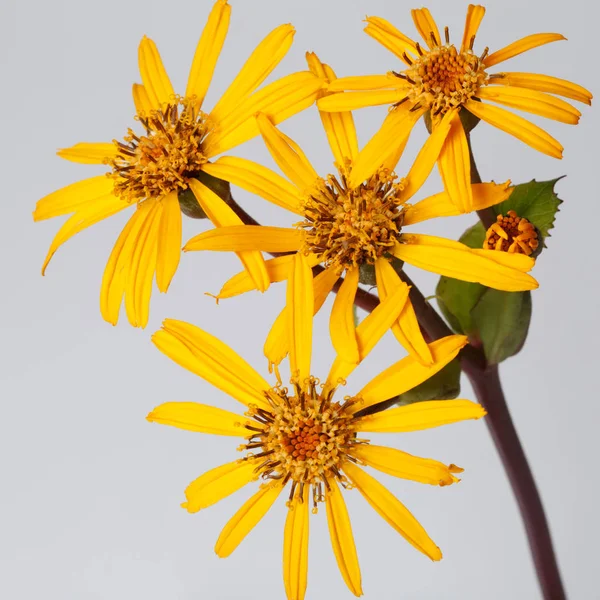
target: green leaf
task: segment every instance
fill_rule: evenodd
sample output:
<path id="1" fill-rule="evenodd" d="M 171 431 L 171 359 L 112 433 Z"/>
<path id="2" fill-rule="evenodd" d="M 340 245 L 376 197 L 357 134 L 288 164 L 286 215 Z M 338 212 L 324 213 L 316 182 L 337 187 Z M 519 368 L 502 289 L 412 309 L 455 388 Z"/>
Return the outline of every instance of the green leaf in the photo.
<path id="1" fill-rule="evenodd" d="M 474 308 L 472 316 L 474 326 L 489 364 L 497 364 L 518 353 L 525 343 L 528 332 L 532 311 L 531 292 L 506 292 L 487 288 Z"/>
<path id="2" fill-rule="evenodd" d="M 550 236 L 549 230 L 553 228 L 557 212 L 562 201 L 557 195 L 554 190 L 555 185 L 562 177 L 552 180 L 539 182 L 533 181 L 515 186 L 512 194 L 507 200 L 494 206 L 493 210 L 496 215 L 501 214 L 505 215 L 509 210 L 513 210 L 521 217 L 527 218 L 537 229 L 540 236 L 540 248 L 545 247 L 545 239 Z"/>
<path id="3" fill-rule="evenodd" d="M 431 400 L 443 400 L 457 398 L 460 392 L 460 376 L 461 370 L 459 360 L 455 359 L 430 378 L 414 388 L 398 396 L 395 404 L 404 405 Z"/>

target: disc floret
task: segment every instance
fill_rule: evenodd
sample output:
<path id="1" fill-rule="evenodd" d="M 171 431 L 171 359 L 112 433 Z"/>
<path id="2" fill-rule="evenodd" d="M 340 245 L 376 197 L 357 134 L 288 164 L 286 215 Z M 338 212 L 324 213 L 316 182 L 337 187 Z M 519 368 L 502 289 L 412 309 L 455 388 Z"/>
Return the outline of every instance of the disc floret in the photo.
<path id="1" fill-rule="evenodd" d="M 245 426 L 253 433 L 239 449 L 250 453 L 244 460 L 259 461 L 255 471 L 265 480 L 282 480 L 283 485 L 291 480 L 290 500 L 294 497 L 297 487 L 302 491 L 306 485 L 311 486 L 314 510 L 319 502 L 324 501 L 325 490 L 329 488 L 328 479 L 337 479 L 343 487 L 348 487 L 348 482 L 342 471 L 344 461 L 359 462 L 348 454 L 354 445 L 367 442 L 357 438 L 353 424 L 356 418 L 346 410 L 360 400 L 347 397 L 341 403 L 333 400 L 333 390 L 326 393 L 317 390 L 319 382 L 316 378 L 310 378 L 305 386 L 294 384 L 293 394 L 286 388 L 278 386 L 268 391 L 266 397 L 271 407 L 270 411 L 252 405 L 247 415 L 255 421 Z"/>
<path id="2" fill-rule="evenodd" d="M 140 114 L 136 117 L 146 130 L 145 135 L 138 135 L 130 128 L 123 142 L 113 140 L 118 149 L 118 156 L 108 161 L 113 171 L 108 175 L 115 180 L 114 194 L 128 202 L 136 202 L 149 198 L 160 198 L 173 191 L 185 190 L 188 186 L 187 179 L 198 173 L 207 160 L 203 152 L 202 144 L 211 129 L 206 114 L 199 110 L 194 102 L 188 99 L 176 97 L 174 102 L 144 115 Z"/>
<path id="3" fill-rule="evenodd" d="M 405 54 L 405 59 L 410 65 L 408 69 L 395 75 L 406 80 L 410 85 L 407 97 L 414 105 L 430 109 L 433 115 L 443 114 L 453 108 L 460 106 L 472 98 L 480 87 L 487 84 L 489 77 L 486 73 L 483 62 L 487 53 L 487 47 L 481 56 L 475 55 L 473 51 L 474 35 L 470 41 L 469 47 L 461 51 L 457 50 L 456 46 L 449 43 L 449 32 L 445 28 L 446 43 L 442 44 L 432 32 L 432 48 L 425 52 L 417 42 L 416 46 L 419 57 L 414 61 Z"/>
<path id="4" fill-rule="evenodd" d="M 347 169 L 339 169 L 339 175 L 330 175 L 325 179 L 320 179 L 312 190 L 308 193 L 303 205 L 305 220 L 297 225 L 306 231 L 305 251 L 319 255 L 327 267 L 337 268 L 340 272 L 364 264 L 372 264 L 393 247 L 402 227 L 404 215 L 404 202 L 401 196 L 406 183 L 388 169 L 380 168 L 375 174 L 355 188 L 348 187 Z"/>

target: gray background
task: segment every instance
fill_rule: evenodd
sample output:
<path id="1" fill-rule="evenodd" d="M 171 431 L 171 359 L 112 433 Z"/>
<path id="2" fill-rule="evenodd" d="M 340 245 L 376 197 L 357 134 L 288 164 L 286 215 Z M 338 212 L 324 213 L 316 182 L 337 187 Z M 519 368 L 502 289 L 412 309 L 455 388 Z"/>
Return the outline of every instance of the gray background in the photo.
<path id="1" fill-rule="evenodd" d="M 0 13 L 2 215 L 0 219 L 2 294 L 0 452 L 2 456 L 0 530 L 0 596 L 9 599 L 282 599 L 281 561 L 284 506 L 280 502 L 229 560 L 217 559 L 212 547 L 223 525 L 252 490 L 246 490 L 193 517 L 179 507 L 187 483 L 209 468 L 235 458 L 235 439 L 212 438 L 146 423 L 144 417 L 151 408 L 166 400 L 197 400 L 237 410 L 239 405 L 161 355 L 148 340 L 166 316 L 198 323 L 226 341 L 263 373 L 267 371 L 261 350 L 267 328 L 284 301 L 284 286 L 216 305 L 204 292 L 214 292 L 240 266 L 234 256 L 194 253 L 184 256 L 168 296 L 154 296 L 148 329 L 134 330 L 124 320 L 116 329 L 102 321 L 97 307 L 101 276 L 111 248 L 127 217 L 122 213 L 76 237 L 58 252 L 44 279 L 38 271 L 60 219 L 34 224 L 30 216 L 38 197 L 103 169 L 66 163 L 54 156 L 55 149 L 79 142 L 119 139 L 132 122 L 131 82 L 137 81 L 137 43 L 144 33 L 156 40 L 176 89 L 183 92 L 192 55 L 212 1 L 164 1 L 1 0 Z M 483 179 L 542 180 L 569 174 L 557 187 L 564 202 L 549 247 L 534 270 L 542 288 L 534 294 L 534 315 L 528 344 L 520 356 L 503 365 L 502 374 L 512 412 L 543 495 L 566 584 L 572 599 L 598 598 L 597 439 L 597 221 L 598 115 L 584 106 L 582 125 L 576 128 L 540 120 L 567 148 L 562 164 L 483 124 L 473 136 Z M 456 463 L 467 469 L 461 484 L 442 489 L 381 477 L 423 523 L 445 553 L 444 561 L 435 565 L 412 549 L 355 493 L 347 495 L 368 598 L 535 599 L 539 594 L 519 515 L 502 468 L 483 422 L 472 422 L 426 432 L 386 437 L 383 441 L 414 453 Z M 293 22 L 298 31 L 293 48 L 276 73 L 305 69 L 304 50 L 315 50 L 342 75 L 383 72 L 398 65 L 391 54 L 360 31 L 365 13 L 385 17 L 413 36 L 408 1 L 234 0 L 231 29 L 206 103 L 209 109 L 262 36 L 280 23 Z M 594 89 L 597 8 L 584 0 L 564 2 L 490 0 L 476 48 L 496 49 L 532 32 L 559 31 L 569 38 L 512 60 L 506 68 L 563 76 Z M 311 519 L 309 599 L 351 597 L 338 574 L 327 534 L 324 511 Z M 319 172 L 328 173 L 331 159 L 315 109 L 286 122 L 284 129 L 304 147 Z M 388 335 L 349 384 L 352 391 L 400 356 L 396 341 Z M 428 3 L 440 25 L 449 24 L 454 40 L 460 42 L 467 2 L 433 0 Z M 237 190 L 241 203 L 264 223 L 290 225 L 290 215 Z M 317 323 L 313 372 L 324 376 L 332 358 L 324 310 Z M 419 230 L 455 237 L 474 220 L 468 217 L 433 222 Z M 355 113 L 362 143 L 379 127 L 385 108 Z M 237 153 L 273 165 L 260 140 L 241 147 Z M 415 130 L 404 168 L 427 134 L 421 125 Z M 435 276 L 414 274 L 425 293 L 432 293 Z M 185 221 L 185 239 L 205 228 L 205 223 Z M 441 190 L 437 172 L 419 197 Z M 462 396 L 473 397 L 466 382 Z"/>

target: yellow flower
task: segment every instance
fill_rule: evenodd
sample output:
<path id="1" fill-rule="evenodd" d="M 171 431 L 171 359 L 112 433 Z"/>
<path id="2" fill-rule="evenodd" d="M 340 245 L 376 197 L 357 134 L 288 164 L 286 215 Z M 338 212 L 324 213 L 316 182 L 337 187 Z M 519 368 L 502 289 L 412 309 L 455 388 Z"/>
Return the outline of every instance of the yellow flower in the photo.
<path id="1" fill-rule="evenodd" d="M 433 236 L 404 232 L 406 227 L 434 217 L 458 215 L 467 209 L 458 209 L 446 193 L 437 194 L 412 205 L 407 203 L 419 189 L 433 168 L 436 158 L 435 151 L 451 126 L 452 113 L 448 113 L 427 141 L 405 179 L 398 179 L 392 170 L 397 157 L 382 164 L 371 161 L 372 169 L 356 180 L 355 165 L 373 150 L 367 146 L 359 153 L 353 119 L 349 112 L 334 113 L 320 112 L 339 173 L 321 179 L 296 143 L 277 129 L 265 114 L 257 117 L 260 130 L 271 154 L 290 181 L 262 166 L 245 159 L 226 157 L 206 166 L 207 173 L 237 185 L 299 215 L 302 220 L 293 228 L 253 226 L 220 227 L 195 237 L 186 244 L 183 250 L 247 251 L 254 250 L 289 254 L 266 261 L 270 282 L 285 280 L 295 251 L 305 254 L 312 266 L 323 263 L 326 269 L 314 279 L 315 312 L 319 310 L 340 275 L 345 272 L 345 278 L 333 305 L 330 327 L 333 344 L 337 352 L 351 362 L 357 363 L 361 355 L 353 320 L 353 305 L 359 281 L 360 265 L 374 265 L 380 299 L 397 292 L 404 308 L 396 322 L 391 322 L 393 334 L 408 351 L 426 364 L 431 363 L 432 357 L 422 336 L 408 294 L 409 288 L 400 278 L 390 263 L 392 257 L 432 272 L 508 291 L 535 289 L 538 284 L 527 272 L 534 266 L 534 259 L 521 254 L 505 254 L 493 250 L 471 249 L 461 243 Z M 473 185 L 473 210 L 481 209 L 505 200 L 512 191 L 507 185 L 485 184 Z M 278 364 L 287 352 L 284 318 L 281 314 L 275 323 L 265 346 L 265 352 L 272 364 Z M 254 289 L 252 275 L 246 271 L 235 276 L 224 285 L 218 298 L 226 298 Z M 308 57 L 312 71 L 333 83 L 336 74 L 311 53 Z"/>
<path id="2" fill-rule="evenodd" d="M 591 104 L 592 94 L 581 86 L 551 76 L 519 72 L 488 73 L 490 68 L 515 56 L 539 46 L 566 38 L 553 32 L 529 35 L 489 55 L 487 46 L 479 56 L 473 52 L 476 35 L 485 12 L 484 6 L 469 5 L 463 37 L 459 48 L 450 42 L 448 27 L 444 31 L 444 41 L 434 20 L 427 8 L 412 10 L 412 17 L 425 45 L 410 39 L 381 17 L 368 17 L 365 32 L 386 47 L 404 63 L 404 69 L 381 75 L 340 78 L 327 88 L 334 93 L 319 101 L 320 110 L 339 112 L 375 105 L 391 105 L 389 113 L 381 129 L 366 146 L 373 151 L 365 154 L 355 166 L 355 181 L 364 177 L 391 154 L 402 150 L 415 123 L 428 112 L 434 128 L 445 114 L 453 114 L 451 126 L 438 149 L 438 166 L 446 189 L 454 203 L 471 210 L 473 201 L 470 189 L 470 167 L 468 141 L 457 111 L 462 109 L 516 137 L 537 150 L 560 159 L 563 149 L 560 143 L 542 129 L 527 120 L 489 102 L 499 104 L 569 124 L 577 124 L 581 113 L 571 105 L 552 94 Z"/>
<path id="3" fill-rule="evenodd" d="M 433 354 L 443 359 L 428 368 L 408 356 L 385 370 L 354 395 L 334 400 L 337 387 L 355 368 L 337 358 L 323 386 L 311 374 L 312 320 L 312 286 L 304 284 L 313 276 L 304 255 L 296 254 L 288 285 L 288 297 L 296 297 L 289 314 L 291 390 L 278 383 L 272 388 L 255 370 L 225 344 L 197 327 L 168 319 L 152 339 L 158 348 L 173 360 L 244 404 L 247 410 L 243 416 L 222 409 L 190 402 L 167 402 L 148 414 L 148 420 L 196 432 L 244 438 L 238 449 L 246 455 L 209 471 L 187 486 L 185 507 L 190 514 L 212 505 L 250 483 L 262 478 L 258 491 L 228 520 L 214 547 L 219 557 L 229 556 L 275 502 L 286 486 L 288 511 L 284 532 L 283 572 L 287 600 L 303 600 L 307 587 L 309 510 L 316 514 L 319 503 L 324 503 L 333 550 L 344 581 L 356 596 L 362 595 L 361 576 L 349 516 L 340 488 L 356 489 L 393 529 L 432 560 L 441 560 L 442 553 L 413 515 L 380 483 L 361 467 L 366 466 L 397 477 L 433 485 L 451 485 L 462 468 L 420 458 L 389 447 L 374 445 L 358 436 L 366 432 L 403 432 L 414 431 L 485 416 L 483 407 L 468 400 L 430 401 L 397 408 L 362 417 L 360 411 L 403 392 L 425 380 L 454 358 L 467 339 L 462 336 L 449 336 L 430 345 Z M 390 313 L 398 314 L 397 304 L 391 299 L 373 311 L 361 324 L 361 341 L 370 351 L 386 329 L 378 323 Z"/>
<path id="4" fill-rule="evenodd" d="M 176 95 L 153 41 L 144 36 L 139 47 L 139 66 L 143 84 L 133 84 L 133 97 L 137 113 L 136 119 L 143 127 L 143 133 L 128 130 L 123 142 L 103 143 L 81 143 L 57 153 L 64 159 L 85 164 L 107 164 L 113 169 L 107 176 L 102 175 L 76 183 L 47 196 L 38 202 L 34 215 L 35 221 L 71 214 L 54 239 L 42 268 L 42 274 L 57 248 L 81 230 L 128 207 L 137 208 L 117 240 L 105 270 L 101 290 L 101 313 L 108 322 L 116 325 L 123 296 L 127 315 L 131 325 L 143 327 L 147 324 L 152 284 L 155 274 L 159 291 L 166 292 L 178 266 L 181 248 L 181 216 L 178 194 L 189 189 L 212 222 L 218 226 L 242 224 L 234 212 L 198 179 L 214 157 L 258 135 L 258 129 L 254 117 L 257 111 L 265 112 L 277 123 L 313 104 L 322 82 L 310 72 L 298 72 L 280 79 L 256 91 L 290 49 L 295 29 L 290 25 L 282 25 L 271 32 L 258 46 L 210 113 L 203 111 L 203 102 L 228 30 L 231 8 L 226 0 L 216 0 L 195 53 L 184 97 Z M 239 258 L 252 274 L 258 290 L 268 286 L 266 268 L 259 252 L 239 252 Z"/>

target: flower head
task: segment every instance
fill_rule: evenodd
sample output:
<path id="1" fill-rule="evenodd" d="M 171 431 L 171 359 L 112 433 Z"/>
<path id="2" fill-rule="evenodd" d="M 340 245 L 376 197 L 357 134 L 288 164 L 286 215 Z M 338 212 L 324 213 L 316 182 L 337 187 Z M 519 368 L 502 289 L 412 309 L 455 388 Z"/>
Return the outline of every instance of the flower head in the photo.
<path id="1" fill-rule="evenodd" d="M 257 47 L 232 83 L 210 112 L 204 110 L 204 102 L 228 28 L 231 10 L 227 0 L 216 0 L 198 44 L 184 96 L 176 94 L 153 41 L 144 36 L 139 47 L 139 65 L 142 83 L 132 85 L 138 127 L 129 129 L 122 140 L 109 143 L 81 143 L 58 152 L 59 156 L 73 162 L 109 165 L 109 173 L 70 185 L 40 200 L 34 213 L 35 221 L 72 214 L 53 241 L 43 266 L 42 274 L 59 246 L 84 228 L 134 205 L 135 210 L 114 246 L 103 277 L 101 293 L 101 312 L 106 321 L 117 324 L 122 298 L 131 325 L 143 327 L 147 324 L 153 278 L 161 292 L 166 292 L 179 264 L 181 245 L 181 216 L 184 194 L 190 193 L 215 225 L 239 225 L 241 221 L 229 206 L 207 186 L 206 167 L 214 157 L 256 136 L 259 132 L 253 115 L 263 110 L 277 123 L 313 104 L 322 82 L 310 72 L 294 73 L 258 89 L 289 50 L 294 34 L 292 25 L 282 25 L 271 32 Z M 258 251 L 239 252 L 242 263 L 251 271 L 258 290 L 268 286 L 266 266 Z"/>
<path id="2" fill-rule="evenodd" d="M 319 100 L 319 108 L 323 111 L 339 112 L 375 105 L 390 105 L 390 112 L 381 129 L 367 145 L 371 152 L 365 153 L 355 165 L 355 181 L 362 179 L 377 165 L 395 153 L 401 153 L 413 127 L 422 115 L 428 115 L 434 131 L 446 115 L 451 114 L 451 125 L 437 147 L 432 147 L 445 187 L 456 206 L 473 210 L 473 198 L 470 186 L 470 166 L 467 134 L 460 118 L 461 111 L 467 111 L 475 117 L 501 129 L 541 152 L 560 159 L 563 149 L 560 143 L 545 131 L 527 120 L 491 103 L 502 105 L 569 124 L 577 124 L 582 113 L 556 95 L 590 104 L 593 95 L 584 88 L 571 82 L 545 75 L 511 72 L 489 73 L 492 67 L 526 51 L 551 42 L 565 39 L 561 34 L 543 33 L 530 35 L 490 54 L 488 46 L 476 53 L 474 47 L 485 9 L 478 5 L 469 5 L 461 45 L 453 44 L 447 26 L 442 36 L 429 10 L 425 8 L 412 10 L 412 17 L 423 43 L 411 39 L 381 17 L 368 17 L 365 32 L 390 50 L 404 65 L 383 75 L 354 76 L 337 79 L 328 86 L 330 93 Z"/>
<path id="3" fill-rule="evenodd" d="M 520 253 L 530 256 L 538 250 L 539 244 L 538 235 L 535 226 L 527 219 L 523 217 L 519 217 L 514 210 L 509 210 L 505 216 L 501 215 L 497 215 L 497 220 L 487 230 L 484 243 L 484 248 L 497 250 L 512 253 Z"/>
<path id="4" fill-rule="evenodd" d="M 362 467 L 370 467 L 393 476 L 442 487 L 455 483 L 462 469 L 433 460 L 420 458 L 389 447 L 374 445 L 363 433 L 414 431 L 484 416 L 485 412 L 481 406 L 467 400 L 429 401 L 375 413 L 365 410 L 424 381 L 453 359 L 467 340 L 462 336 L 451 336 L 433 343 L 430 348 L 439 361 L 426 367 L 409 356 L 386 369 L 357 393 L 338 398 L 335 393 L 352 371 L 343 360 L 336 359 L 324 384 L 311 375 L 312 306 L 310 292 L 305 303 L 290 304 L 287 322 L 291 344 L 290 350 L 291 388 L 284 387 L 279 377 L 275 386 L 270 386 L 255 370 L 223 343 L 207 333 L 187 323 L 168 320 L 152 339 L 158 348 L 175 361 L 246 405 L 245 415 L 239 415 L 222 409 L 189 402 L 169 402 L 158 407 L 148 415 L 148 420 L 193 431 L 243 438 L 239 449 L 243 456 L 205 473 L 188 486 L 184 506 L 191 514 L 207 507 L 253 482 L 261 480 L 258 491 L 244 504 L 225 526 L 214 548 L 219 557 L 229 556 L 285 490 L 288 511 L 284 533 L 284 580 L 287 599 L 303 600 L 307 586 L 309 514 L 325 506 L 333 550 L 341 573 L 350 590 L 357 596 L 362 594 L 360 569 L 349 516 L 341 489 L 356 489 L 383 518 L 412 545 L 433 560 L 441 560 L 441 552 L 416 519 L 390 492 Z M 294 258 L 288 286 L 288 296 L 306 296 L 297 282 L 311 276 L 310 268 L 302 254 Z M 381 316 L 377 309 L 365 319 L 370 330 Z M 370 350 L 383 333 L 380 329 L 370 340 L 364 339 Z M 382 312 L 388 312 L 396 307 L 392 299 Z"/>
<path id="5" fill-rule="evenodd" d="M 534 289 L 538 283 L 527 273 L 535 263 L 530 257 L 514 254 L 507 256 L 491 250 L 474 250 L 461 243 L 438 237 L 406 232 L 407 227 L 435 217 L 460 215 L 469 209 L 453 204 L 448 193 L 442 192 L 413 204 L 409 203 L 433 169 L 436 159 L 434 150 L 452 126 L 453 113 L 449 112 L 429 138 L 406 177 L 400 179 L 393 170 L 397 156 L 376 164 L 358 180 L 355 172 L 363 157 L 373 155 L 369 146 L 359 152 L 352 116 L 349 112 L 334 113 L 321 111 L 321 116 L 335 160 L 335 173 L 320 177 L 298 145 L 277 129 L 266 115 L 258 115 L 258 126 L 271 154 L 289 181 L 266 168 L 244 159 L 225 157 L 206 167 L 209 173 L 255 193 L 301 217 L 292 228 L 253 226 L 221 227 L 196 236 L 186 244 L 184 250 L 259 251 L 304 254 L 312 267 L 322 263 L 324 268 L 314 279 L 315 313 L 319 309 L 341 274 L 346 275 L 332 308 L 330 327 L 334 348 L 349 362 L 357 363 L 361 357 L 352 312 L 359 281 L 359 267 L 374 264 L 380 300 L 396 292 L 403 308 L 397 320 L 390 320 L 389 325 L 400 343 L 424 365 L 433 361 L 428 346 L 422 336 L 408 295 L 409 287 L 399 276 L 400 261 L 440 274 L 508 291 Z M 507 199 L 512 191 L 508 184 L 477 184 L 472 187 L 472 211 L 488 207 Z M 280 316 L 275 323 L 265 346 L 266 355 L 273 364 L 278 364 L 287 352 L 284 319 Z M 254 289 L 251 274 L 243 271 L 225 284 L 218 297 L 225 298 Z M 289 254 L 266 261 L 270 282 L 285 280 L 293 257 Z M 332 83 L 336 80 L 333 71 L 311 54 L 308 58 L 312 70 Z"/>

